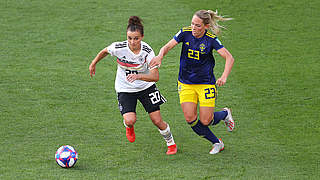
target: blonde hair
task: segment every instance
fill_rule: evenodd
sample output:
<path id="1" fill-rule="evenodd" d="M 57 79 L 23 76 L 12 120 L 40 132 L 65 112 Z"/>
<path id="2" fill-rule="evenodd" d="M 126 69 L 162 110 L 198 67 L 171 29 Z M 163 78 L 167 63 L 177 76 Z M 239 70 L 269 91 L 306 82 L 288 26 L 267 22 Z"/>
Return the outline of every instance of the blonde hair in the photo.
<path id="1" fill-rule="evenodd" d="M 201 19 L 202 19 L 204 24 L 206 25 L 209 24 L 210 26 L 210 30 L 212 31 L 217 35 L 221 33 L 221 28 L 225 28 L 217 23 L 220 21 L 223 21 L 232 20 L 232 18 L 225 18 L 222 16 L 220 16 L 219 17 L 217 9 L 215 12 L 211 10 L 199 10 L 193 15 L 195 15 Z"/>

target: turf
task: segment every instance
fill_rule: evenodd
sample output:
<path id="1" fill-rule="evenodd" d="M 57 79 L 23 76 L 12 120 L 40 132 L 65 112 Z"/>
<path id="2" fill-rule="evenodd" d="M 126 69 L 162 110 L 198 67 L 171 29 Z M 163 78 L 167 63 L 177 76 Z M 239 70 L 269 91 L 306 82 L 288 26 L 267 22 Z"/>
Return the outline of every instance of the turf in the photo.
<path id="1" fill-rule="evenodd" d="M 300 1 L 286 0 L 255 1 L 251 0 L 184 1 L 180 0 L 156 1 L 138 0 L 127 1 L 59 0 L 1 0 L 0 5 L 0 95 L 0 179 L 318 179 L 320 175 L 320 128 L 318 123 L 320 106 L 320 68 L 319 58 L 320 2 L 315 0 L 304 0 Z M 179 149 L 175 156 L 165 156 L 166 146 L 161 136 L 148 118 L 141 105 L 137 106 L 136 143 L 129 143 L 126 138 L 121 116 L 118 110 L 114 84 L 116 65 L 113 57 L 107 57 L 97 65 L 97 72 L 95 78 L 90 78 L 88 68 L 91 61 L 100 50 L 115 41 L 125 40 L 128 16 L 137 15 L 144 19 L 145 31 L 145 41 L 152 46 L 156 53 L 181 27 L 189 25 L 193 13 L 200 9 L 217 9 L 223 14 L 235 19 L 222 24 L 227 27 L 219 38 L 235 58 L 235 65 L 226 85 L 220 88 L 216 108 L 231 107 L 236 121 L 236 130 L 229 134 L 222 123 L 213 129 L 216 135 L 223 138 L 226 150 L 216 155 L 209 155 L 210 144 L 193 133 L 184 120 L 178 100 L 176 85 L 179 62 L 180 46 L 173 49 L 165 58 L 161 67 L 158 87 L 168 102 L 161 107 L 163 117 L 170 125 Z M 79 160 L 73 169 L 62 169 L 55 163 L 54 154 L 58 147 L 67 144 L 76 148 L 79 154 Z M 224 60 L 217 56 L 215 73 L 218 77 L 223 72 Z"/>

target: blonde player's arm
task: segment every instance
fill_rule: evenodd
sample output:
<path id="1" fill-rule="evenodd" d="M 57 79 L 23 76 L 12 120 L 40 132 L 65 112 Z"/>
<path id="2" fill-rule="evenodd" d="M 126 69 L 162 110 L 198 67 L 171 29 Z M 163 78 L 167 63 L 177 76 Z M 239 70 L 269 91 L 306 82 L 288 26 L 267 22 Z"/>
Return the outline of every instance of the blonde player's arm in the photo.
<path id="1" fill-rule="evenodd" d="M 149 65 L 151 68 L 151 69 L 156 66 L 159 67 L 161 66 L 161 63 L 163 58 L 169 51 L 170 50 L 178 44 L 178 43 L 175 39 L 171 39 L 167 44 L 160 49 L 159 54 L 152 59 Z"/>
<path id="2" fill-rule="evenodd" d="M 109 53 L 107 49 L 108 48 L 105 48 L 99 52 L 95 58 L 94 58 L 89 67 L 90 75 L 91 77 L 95 75 L 96 68 L 96 64 L 102 59 L 108 55 Z"/>
<path id="3" fill-rule="evenodd" d="M 221 77 L 217 80 L 216 84 L 219 86 L 223 86 L 226 82 L 229 75 L 232 69 L 234 63 L 234 59 L 231 53 L 225 48 L 222 48 L 217 51 L 221 57 L 223 57 L 225 60 L 226 61 L 224 71 Z"/>
<path id="4" fill-rule="evenodd" d="M 150 72 L 147 74 L 130 74 L 127 76 L 127 80 L 130 82 L 134 82 L 136 80 L 140 80 L 150 82 L 155 82 L 159 81 L 159 72 L 158 68 L 154 68 L 148 71 Z"/>

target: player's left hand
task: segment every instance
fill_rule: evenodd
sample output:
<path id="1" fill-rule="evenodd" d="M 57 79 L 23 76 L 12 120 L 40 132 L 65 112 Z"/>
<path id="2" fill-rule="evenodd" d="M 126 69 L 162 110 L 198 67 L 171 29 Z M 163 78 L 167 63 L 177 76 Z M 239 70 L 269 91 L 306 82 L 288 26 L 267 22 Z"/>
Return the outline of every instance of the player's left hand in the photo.
<path id="1" fill-rule="evenodd" d="M 226 82 L 227 79 L 223 77 L 220 77 L 216 82 L 217 85 L 219 86 L 223 86 Z"/>

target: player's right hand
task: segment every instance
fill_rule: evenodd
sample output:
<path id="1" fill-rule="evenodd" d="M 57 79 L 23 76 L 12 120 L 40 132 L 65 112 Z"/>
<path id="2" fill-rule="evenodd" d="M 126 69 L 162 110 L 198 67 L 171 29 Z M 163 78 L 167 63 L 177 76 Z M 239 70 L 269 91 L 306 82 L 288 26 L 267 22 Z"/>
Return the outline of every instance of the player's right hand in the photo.
<path id="1" fill-rule="evenodd" d="M 157 56 L 156 56 L 150 61 L 149 65 L 150 69 L 152 69 L 157 66 L 159 68 L 161 65 L 161 57 Z"/>
<path id="2" fill-rule="evenodd" d="M 96 65 L 94 64 L 90 64 L 89 69 L 91 78 L 92 77 L 95 75 L 96 68 Z"/>

